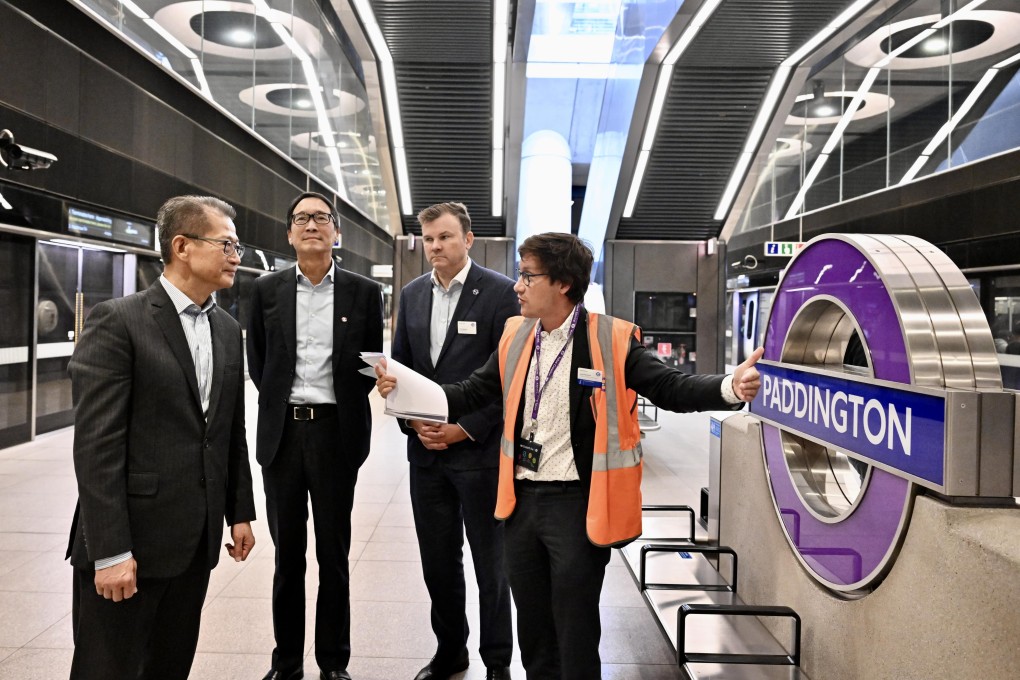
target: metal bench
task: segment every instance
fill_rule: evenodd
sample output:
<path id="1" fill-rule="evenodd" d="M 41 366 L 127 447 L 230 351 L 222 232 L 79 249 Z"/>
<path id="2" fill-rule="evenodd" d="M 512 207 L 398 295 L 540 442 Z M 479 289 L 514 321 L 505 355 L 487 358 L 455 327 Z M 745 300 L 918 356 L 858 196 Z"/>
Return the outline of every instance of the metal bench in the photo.
<path id="1" fill-rule="evenodd" d="M 730 547 L 694 544 L 694 510 L 688 506 L 644 505 L 644 511 L 672 513 L 672 517 L 645 517 L 645 533 L 638 540 L 619 550 L 647 604 L 655 616 L 661 632 L 675 651 L 678 665 L 687 679 L 700 680 L 730 678 L 802 680 L 809 677 L 798 668 L 800 657 L 800 620 L 795 611 L 786 607 L 762 607 L 746 605 L 738 596 L 738 557 Z M 789 649 L 779 642 L 759 620 L 758 616 L 784 616 L 794 621 L 793 641 Z"/>

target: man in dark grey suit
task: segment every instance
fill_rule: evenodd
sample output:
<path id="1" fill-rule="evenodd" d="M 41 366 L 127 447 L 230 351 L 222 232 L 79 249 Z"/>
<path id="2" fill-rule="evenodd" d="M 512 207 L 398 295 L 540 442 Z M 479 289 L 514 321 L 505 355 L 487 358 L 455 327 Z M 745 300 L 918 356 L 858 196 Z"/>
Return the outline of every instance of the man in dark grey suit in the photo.
<path id="1" fill-rule="evenodd" d="M 247 341 L 249 372 L 260 393 L 256 458 L 262 466 L 269 528 L 277 551 L 273 588 L 273 617 L 276 646 L 266 680 L 295 680 L 303 677 L 305 605 L 304 577 L 306 564 L 308 501 L 312 504 L 319 576 L 316 614 L 315 653 L 322 680 L 350 680 L 347 667 L 351 654 L 348 556 L 351 538 L 351 516 L 357 472 L 369 453 L 371 418 L 368 395 L 374 381 L 359 373 L 361 351 L 382 351 L 382 291 L 374 281 L 337 267 L 331 253 L 340 232 L 335 208 L 326 197 L 313 192 L 299 195 L 287 210 L 288 238 L 298 257 L 297 266 L 261 278 L 255 283 Z"/>
<path id="2" fill-rule="evenodd" d="M 228 553 L 237 561 L 245 559 L 255 543 L 250 524 L 255 515 L 244 423 L 242 340 L 239 324 L 214 304 L 212 292 L 232 285 L 243 247 L 237 241 L 233 208 L 216 198 L 187 196 L 169 199 L 158 211 L 159 242 L 165 268 L 159 280 L 143 292 L 97 305 L 90 314 L 69 365 L 75 406 L 74 462 L 79 492 L 68 551 L 74 569 L 73 624 L 75 647 L 71 680 L 123 678 L 184 680 L 189 674 L 198 639 L 200 616 L 211 570 L 217 562 L 224 521 L 232 528 Z"/>
<path id="3" fill-rule="evenodd" d="M 408 436 L 411 499 L 425 580 L 432 600 L 431 619 L 438 645 L 434 658 L 414 680 L 442 680 L 468 667 L 463 538 L 466 529 L 479 590 L 480 620 L 480 652 L 489 680 L 508 679 L 513 644 L 509 587 L 503 569 L 503 528 L 493 515 L 496 499 L 501 407 L 496 401 L 488 407 L 460 418 L 454 425 L 399 420 L 401 428 Z M 451 202 L 432 206 L 419 212 L 423 247 L 433 271 L 413 280 L 402 290 L 392 352 L 395 359 L 440 384 L 464 380 L 496 351 L 507 318 L 520 314 L 513 281 L 470 260 L 468 253 L 473 242 L 470 217 L 464 204 Z"/>

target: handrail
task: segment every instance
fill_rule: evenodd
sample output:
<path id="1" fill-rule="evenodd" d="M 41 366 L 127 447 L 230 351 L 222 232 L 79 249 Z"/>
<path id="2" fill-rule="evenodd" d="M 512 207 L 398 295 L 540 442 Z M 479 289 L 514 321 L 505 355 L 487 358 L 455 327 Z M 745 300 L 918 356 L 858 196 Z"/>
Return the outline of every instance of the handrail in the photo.
<path id="1" fill-rule="evenodd" d="M 680 667 L 688 663 L 721 663 L 746 664 L 790 665 L 800 667 L 801 618 L 792 608 L 784 606 L 730 605 L 706 604 L 683 604 L 678 611 L 677 632 L 677 660 Z M 783 655 L 724 653 L 688 653 L 685 648 L 685 639 L 687 619 L 693 615 L 714 615 L 729 616 L 733 615 L 785 617 L 794 619 L 794 636 L 792 653 Z"/>
<path id="2" fill-rule="evenodd" d="M 738 561 L 737 554 L 733 549 L 726 546 L 705 546 L 687 545 L 681 546 L 670 544 L 645 544 L 641 546 L 639 565 L 639 576 L 638 580 L 640 590 L 693 590 L 727 592 L 736 593 L 737 587 Z M 668 583 L 646 583 L 646 569 L 647 555 L 651 552 L 677 552 L 718 555 L 727 554 L 732 557 L 731 579 L 729 584 L 690 584 Z"/>
<path id="3" fill-rule="evenodd" d="M 689 505 L 656 505 L 642 505 L 642 512 L 651 511 L 674 512 L 686 512 L 690 514 L 689 529 L 689 538 L 661 536 L 663 537 L 641 535 L 641 540 L 683 541 L 693 543 L 695 539 L 695 511 Z"/>

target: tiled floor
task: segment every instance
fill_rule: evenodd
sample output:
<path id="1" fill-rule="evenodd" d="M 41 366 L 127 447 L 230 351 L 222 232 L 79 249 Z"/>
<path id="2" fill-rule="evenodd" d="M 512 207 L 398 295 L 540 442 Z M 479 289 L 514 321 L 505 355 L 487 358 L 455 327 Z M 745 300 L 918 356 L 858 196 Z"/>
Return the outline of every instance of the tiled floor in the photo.
<path id="1" fill-rule="evenodd" d="M 40 436 L 34 442 L 0 451 L 0 680 L 50 680 L 68 677 L 72 651 L 70 624 L 72 570 L 63 559 L 76 492 L 71 459 L 71 429 Z M 408 477 L 403 437 L 391 419 L 381 414 L 381 401 L 373 396 L 376 415 L 372 453 L 360 474 L 353 517 L 352 574 L 352 661 L 349 669 L 356 680 L 410 680 L 435 651 L 426 590 L 422 579 L 408 493 Z M 273 638 L 270 614 L 273 548 L 264 520 L 254 524 L 258 544 L 249 559 L 240 565 L 224 558 L 212 574 L 197 655 L 191 677 L 196 680 L 260 679 L 269 667 Z M 672 665 L 672 655 L 620 558 L 615 553 L 607 573 L 601 606 L 603 678 L 617 680 L 666 680 L 680 677 Z M 645 438 L 645 502 L 698 504 L 698 490 L 707 483 L 708 418 L 703 415 L 659 414 L 662 429 Z M 461 679 L 478 680 L 485 676 L 477 651 L 477 593 L 468 567 L 472 664 Z M 264 500 L 253 443 L 257 393 L 249 382 L 247 393 L 249 436 L 260 518 L 264 515 Z M 317 573 L 314 559 L 310 559 L 307 579 L 308 631 L 313 624 Z M 306 677 L 318 678 L 309 634 L 305 666 Z M 525 678 L 517 653 L 511 670 L 516 678 Z"/>

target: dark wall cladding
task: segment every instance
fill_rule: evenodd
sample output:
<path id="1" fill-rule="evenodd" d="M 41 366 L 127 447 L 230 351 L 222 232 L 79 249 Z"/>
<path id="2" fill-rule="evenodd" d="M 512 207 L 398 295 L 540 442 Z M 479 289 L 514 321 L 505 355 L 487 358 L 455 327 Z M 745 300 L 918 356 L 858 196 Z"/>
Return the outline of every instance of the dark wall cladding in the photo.
<path id="1" fill-rule="evenodd" d="M 30 201 L 31 226 L 53 232 L 62 231 L 62 200 L 95 206 L 153 221 L 158 208 L 169 196 L 192 193 L 217 195 L 237 208 L 236 224 L 241 239 L 252 246 L 292 256 L 286 237 L 285 211 L 291 200 L 306 187 L 306 175 L 67 1 L 0 0 L 0 25 L 5 29 L 0 45 L 0 128 L 10 128 L 20 143 L 53 153 L 60 160 L 44 172 L 6 172 L 1 181 L 35 189 Z M 346 268 L 367 275 L 372 263 L 390 263 L 393 238 L 354 208 L 340 204 Z M 313 183 L 312 189 L 330 195 L 329 189 Z"/>

